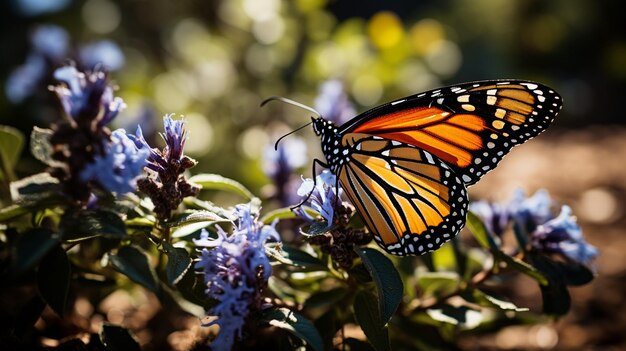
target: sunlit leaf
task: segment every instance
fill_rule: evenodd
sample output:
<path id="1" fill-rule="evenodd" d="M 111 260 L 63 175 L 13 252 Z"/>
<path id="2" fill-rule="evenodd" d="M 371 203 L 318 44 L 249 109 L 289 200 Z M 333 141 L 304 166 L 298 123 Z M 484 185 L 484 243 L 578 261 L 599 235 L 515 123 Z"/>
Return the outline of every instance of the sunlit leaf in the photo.
<path id="1" fill-rule="evenodd" d="M 472 291 L 462 295 L 465 299 L 469 301 L 477 304 L 481 306 L 488 307 L 497 308 L 501 310 L 506 310 L 520 312 L 528 311 L 528 308 L 521 308 L 510 302 L 499 299 L 492 296 L 478 289 L 471 290 Z"/>
<path id="2" fill-rule="evenodd" d="M 30 150 L 32 155 L 38 160 L 49 166 L 57 166 L 62 165 L 62 163 L 53 159 L 52 156 L 53 148 L 50 142 L 50 138 L 53 134 L 53 130 L 49 129 L 40 128 L 35 126 L 32 131 L 30 137 Z"/>
<path id="3" fill-rule="evenodd" d="M 417 283 L 421 290 L 424 296 L 444 296 L 454 292 L 458 289 L 460 282 L 460 276 L 455 272 L 423 272 L 417 278 Z"/>
<path id="4" fill-rule="evenodd" d="M 216 190 L 223 190 L 231 192 L 241 196 L 248 201 L 252 200 L 254 196 L 249 190 L 240 183 L 232 179 L 224 177 L 220 175 L 216 174 L 199 174 L 189 178 L 189 181 L 196 184 L 200 186 L 205 190 L 209 189 Z"/>
<path id="5" fill-rule="evenodd" d="M 18 129 L 8 126 L 0 125 L 0 175 L 9 180 L 16 179 L 13 170 L 22 152 L 24 141 L 24 136 Z"/>

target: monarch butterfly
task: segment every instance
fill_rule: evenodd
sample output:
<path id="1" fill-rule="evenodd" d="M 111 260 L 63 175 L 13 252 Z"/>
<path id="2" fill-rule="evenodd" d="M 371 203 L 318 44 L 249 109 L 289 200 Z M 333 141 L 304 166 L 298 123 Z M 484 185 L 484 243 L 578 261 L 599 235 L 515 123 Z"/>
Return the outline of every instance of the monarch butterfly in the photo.
<path id="1" fill-rule="evenodd" d="M 321 147 L 327 162 L 315 161 L 335 174 L 349 200 L 353 203 L 372 233 L 377 244 L 391 255 L 416 255 L 435 250 L 459 233 L 464 225 L 469 202 L 466 187 L 475 183 L 485 174 L 493 169 L 512 148 L 536 136 L 548 127 L 562 107 L 562 98 L 553 90 L 536 82 L 517 80 L 487 80 L 460 84 L 428 91 L 378 106 L 359 115 L 339 127 L 320 116 L 311 120 L 314 131 L 321 140 Z"/>

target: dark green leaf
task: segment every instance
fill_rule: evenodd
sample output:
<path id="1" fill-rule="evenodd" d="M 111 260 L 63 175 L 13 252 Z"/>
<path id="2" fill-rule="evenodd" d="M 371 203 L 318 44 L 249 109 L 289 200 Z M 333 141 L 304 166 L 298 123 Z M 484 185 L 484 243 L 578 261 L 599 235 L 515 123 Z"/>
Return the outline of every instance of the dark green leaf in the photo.
<path id="1" fill-rule="evenodd" d="M 23 134 L 18 130 L 9 126 L 0 125 L 0 170 L 6 179 L 11 180 L 15 178 L 13 170 L 21 154 L 22 148 L 23 148 L 24 138 Z"/>
<path id="2" fill-rule="evenodd" d="M 535 267 L 553 280 L 561 281 L 567 285 L 574 286 L 580 286 L 588 283 L 592 281 L 594 277 L 593 272 L 586 266 L 570 260 L 564 262 L 552 260 L 545 256 L 537 254 L 530 254 L 531 261 Z"/>
<path id="3" fill-rule="evenodd" d="M 55 233 L 50 230 L 43 228 L 36 228 L 22 234 L 18 237 L 16 245 L 15 264 L 15 269 L 19 272 L 24 271 L 34 266 L 40 260 L 56 245 L 58 245 L 59 241 Z"/>
<path id="4" fill-rule="evenodd" d="M 166 251 L 166 254 L 168 258 L 167 264 L 165 268 L 165 271 L 167 279 L 170 284 L 176 284 L 183 276 L 190 267 L 192 262 L 188 252 L 183 248 L 177 248 L 166 242 L 163 245 Z"/>
<path id="5" fill-rule="evenodd" d="M 499 250 L 498 246 L 494 240 L 494 239 L 478 216 L 468 210 L 467 217 L 467 225 L 474 237 L 481 246 L 485 248 L 495 250 Z"/>
<path id="6" fill-rule="evenodd" d="M 360 290 L 355 297 L 354 304 L 354 310 L 356 319 L 369 341 L 377 351 L 384 351 L 391 350 L 386 322 L 381 319 L 381 313 L 377 308 L 379 304 L 375 295 L 368 291 Z"/>
<path id="7" fill-rule="evenodd" d="M 543 313 L 554 315 L 564 315 L 569 311 L 571 304 L 571 299 L 568 291 L 566 285 L 562 282 L 551 281 L 547 286 L 540 285 L 543 303 Z"/>
<path id="8" fill-rule="evenodd" d="M 282 248 L 283 257 L 287 260 L 286 263 L 293 266 L 297 267 L 299 271 L 324 271 L 329 269 L 321 260 L 302 250 L 296 247 L 288 245 L 284 245 Z"/>
<path id="9" fill-rule="evenodd" d="M 115 213 L 103 210 L 80 210 L 78 211 L 67 211 L 62 217 L 60 225 L 61 237 L 63 241 L 70 242 L 80 241 L 99 236 L 103 236 L 115 238 L 123 238 L 127 236 L 126 226 L 120 217 Z"/>
<path id="10" fill-rule="evenodd" d="M 318 291 L 314 293 L 305 301 L 304 305 L 304 309 L 313 308 L 317 308 L 326 307 L 330 305 L 334 305 L 345 297 L 348 293 L 348 289 L 342 287 L 339 287 L 324 291 Z"/>
<path id="11" fill-rule="evenodd" d="M 498 260 L 503 261 L 510 267 L 536 280 L 539 284 L 544 285 L 548 285 L 548 280 L 544 274 L 540 271 L 534 267 L 523 261 L 517 258 L 510 256 L 499 250 L 494 252 L 495 256 Z"/>
<path id="12" fill-rule="evenodd" d="M 417 284 L 421 289 L 424 296 L 443 296 L 451 293 L 458 289 L 460 278 L 456 272 L 423 272 L 417 279 Z"/>
<path id="13" fill-rule="evenodd" d="M 321 337 L 312 322 L 300 315 L 291 311 L 286 308 L 272 308 L 264 311 L 262 320 L 271 325 L 285 330 L 304 341 L 315 351 L 323 351 L 324 349 Z"/>
<path id="14" fill-rule="evenodd" d="M 15 181 L 11 183 L 11 193 L 14 201 L 22 201 L 31 200 L 29 201 L 40 200 L 49 197 L 52 195 L 57 195 L 61 190 L 59 181 L 48 173 L 44 172 L 45 173 L 40 173 Z"/>
<path id="15" fill-rule="evenodd" d="M 248 201 L 252 200 L 254 196 L 249 190 L 240 183 L 232 179 L 227 178 L 217 174 L 199 174 L 189 178 L 189 181 L 196 184 L 201 186 L 203 190 L 204 189 L 223 190 L 232 192 L 241 196 Z"/>
<path id="16" fill-rule="evenodd" d="M 365 266 L 372 277 L 376 285 L 379 299 L 379 309 L 381 312 L 381 318 L 383 323 L 387 323 L 397 308 L 403 296 L 403 283 L 397 270 L 391 261 L 383 254 L 377 250 L 369 248 L 360 248 L 355 248 L 356 253 L 360 256 Z"/>
<path id="17" fill-rule="evenodd" d="M 139 343 L 135 339 L 129 330 L 121 326 L 110 324 L 105 321 L 100 332 L 100 338 L 102 342 L 109 351 L 140 351 L 141 349 Z"/>
<path id="18" fill-rule="evenodd" d="M 35 126 L 31 132 L 30 143 L 30 150 L 32 155 L 37 159 L 47 165 L 52 166 L 57 166 L 63 163 L 53 159 L 51 155 L 52 155 L 53 149 L 51 144 L 49 140 L 53 133 L 52 129 L 46 129 L 40 128 Z"/>
<path id="19" fill-rule="evenodd" d="M 64 315 L 70 283 L 71 270 L 70 263 L 65 252 L 60 245 L 55 245 L 42 260 L 37 273 L 37 280 L 39 292 L 46 303 L 60 316 Z"/>
<path id="20" fill-rule="evenodd" d="M 150 265 L 148 256 L 143 251 L 136 247 L 132 246 L 122 246 L 116 254 L 109 255 L 110 261 L 114 269 L 123 274 L 133 281 L 141 285 L 154 292 L 158 292 L 158 285 L 156 280 L 156 276 L 153 269 Z"/>

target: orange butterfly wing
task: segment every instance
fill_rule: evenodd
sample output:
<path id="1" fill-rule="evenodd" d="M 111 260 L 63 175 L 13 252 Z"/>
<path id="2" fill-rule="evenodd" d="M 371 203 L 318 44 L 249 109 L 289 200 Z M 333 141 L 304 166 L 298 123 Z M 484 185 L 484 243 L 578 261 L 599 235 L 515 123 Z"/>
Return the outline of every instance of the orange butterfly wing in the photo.
<path id="1" fill-rule="evenodd" d="M 495 167 L 511 148 L 528 140 L 545 130 L 562 107 L 561 97 L 548 87 L 532 82 L 511 80 L 513 81 L 490 81 L 469 83 L 440 89 L 420 94 L 377 107 L 358 116 L 344 125 L 341 132 L 345 136 L 351 133 L 371 135 L 416 146 L 436 156 L 448 164 L 468 186 L 473 184 Z"/>

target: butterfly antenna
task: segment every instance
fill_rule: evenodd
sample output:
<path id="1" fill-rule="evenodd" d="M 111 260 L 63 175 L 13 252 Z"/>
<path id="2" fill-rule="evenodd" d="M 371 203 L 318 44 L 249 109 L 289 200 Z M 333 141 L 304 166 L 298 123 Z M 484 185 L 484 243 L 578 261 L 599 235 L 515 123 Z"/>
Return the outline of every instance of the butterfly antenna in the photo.
<path id="1" fill-rule="evenodd" d="M 304 109 L 313 113 L 319 117 L 321 117 L 321 114 L 313 108 L 284 97 L 277 96 L 273 96 L 263 101 L 260 105 L 262 108 L 266 104 L 271 101 L 280 101 L 300 108 Z M 282 136 L 276 141 L 275 146 L 275 150 L 277 150 L 280 141 L 286 137 L 310 125 L 312 122 L 306 124 Z"/>
<path id="2" fill-rule="evenodd" d="M 269 98 L 268 98 L 261 103 L 260 106 L 262 107 L 266 104 L 271 101 L 279 101 L 298 107 L 309 111 L 313 113 L 319 117 L 321 117 L 321 114 L 313 108 L 284 97 L 277 96 L 273 96 Z"/>

